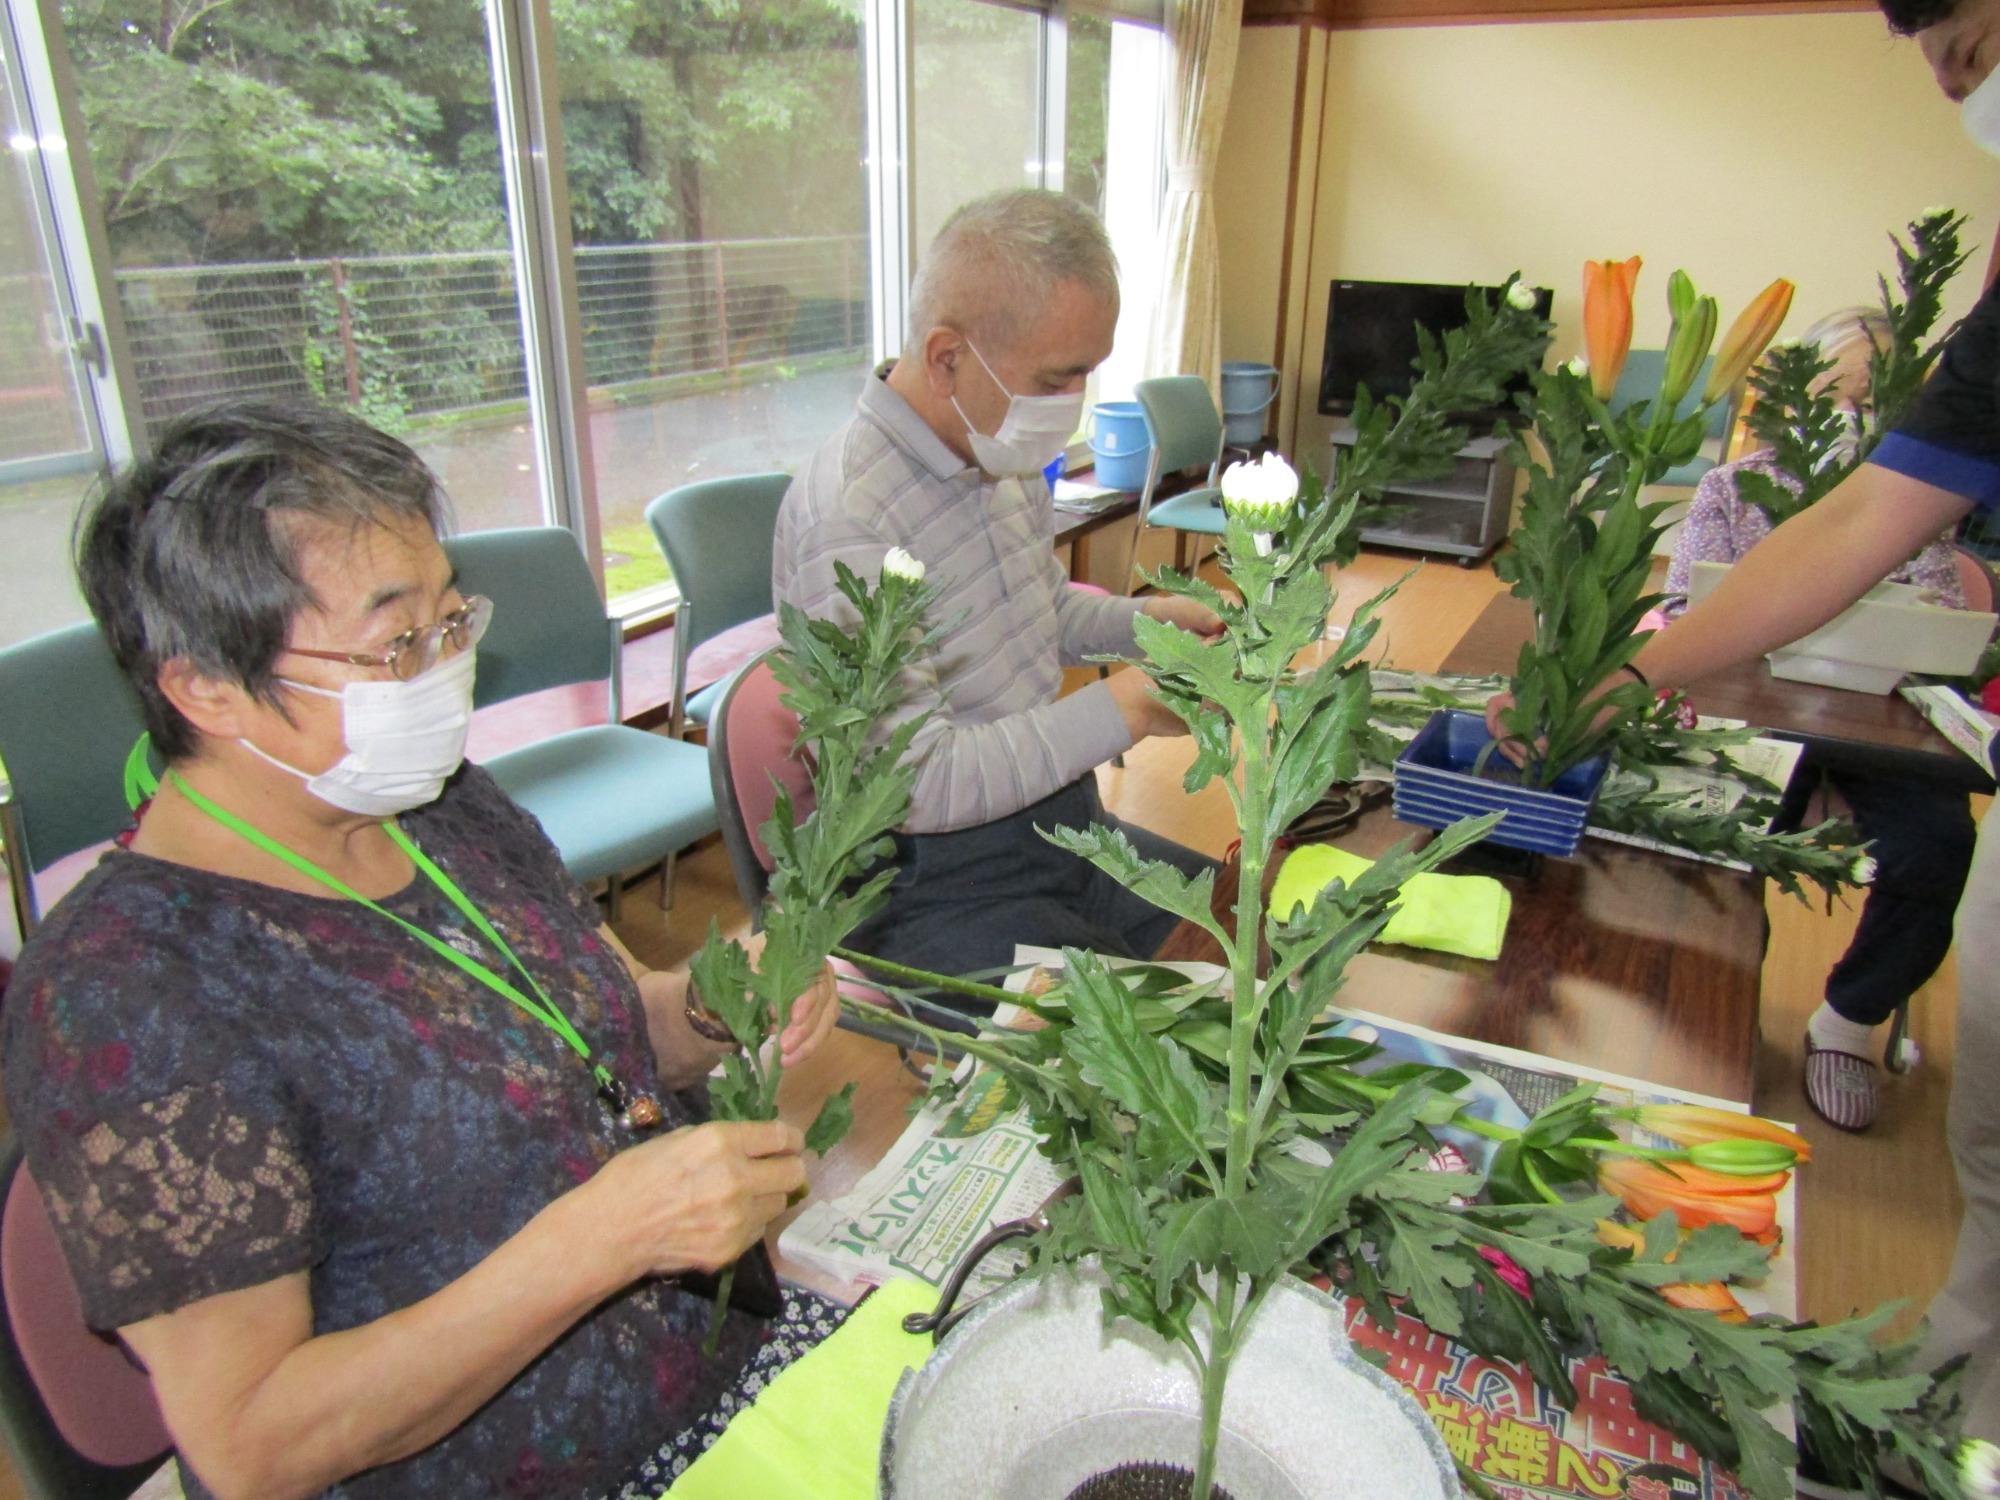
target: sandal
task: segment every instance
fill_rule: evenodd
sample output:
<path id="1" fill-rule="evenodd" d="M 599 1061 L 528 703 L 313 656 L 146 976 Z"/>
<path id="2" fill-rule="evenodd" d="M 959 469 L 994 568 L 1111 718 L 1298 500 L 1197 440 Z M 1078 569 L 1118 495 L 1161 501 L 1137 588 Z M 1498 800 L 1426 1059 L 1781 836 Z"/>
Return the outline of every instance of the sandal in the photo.
<path id="1" fill-rule="evenodd" d="M 1805 1041 L 1806 1057 L 1804 1091 L 1810 1106 L 1831 1125 L 1848 1132 L 1864 1132 L 1876 1118 L 1878 1099 L 1875 1065 L 1870 1059 L 1845 1052 L 1816 1047 L 1809 1033 Z"/>

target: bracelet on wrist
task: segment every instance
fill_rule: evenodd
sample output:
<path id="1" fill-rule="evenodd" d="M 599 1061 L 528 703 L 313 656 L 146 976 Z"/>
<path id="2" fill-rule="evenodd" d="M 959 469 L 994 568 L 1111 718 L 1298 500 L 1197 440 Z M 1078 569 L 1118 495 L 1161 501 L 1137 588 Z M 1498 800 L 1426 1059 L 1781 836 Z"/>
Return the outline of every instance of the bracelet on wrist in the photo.
<path id="1" fill-rule="evenodd" d="M 1651 689 L 1652 685 L 1647 677 L 1631 662 L 1621 663 L 1621 669 L 1631 674 L 1641 685 Z"/>
<path id="2" fill-rule="evenodd" d="M 698 1036 L 715 1044 L 732 1047 L 736 1045 L 736 1039 L 724 1021 L 704 1004 L 692 975 L 686 981 L 684 1014 L 690 1028 Z"/>

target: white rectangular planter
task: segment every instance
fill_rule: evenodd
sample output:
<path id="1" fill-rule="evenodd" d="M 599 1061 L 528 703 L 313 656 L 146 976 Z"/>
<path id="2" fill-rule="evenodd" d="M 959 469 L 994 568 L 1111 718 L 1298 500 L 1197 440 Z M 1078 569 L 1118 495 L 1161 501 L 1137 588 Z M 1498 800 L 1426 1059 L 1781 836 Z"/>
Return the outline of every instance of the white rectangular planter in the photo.
<path id="1" fill-rule="evenodd" d="M 1924 601 L 1923 591 L 1912 585 L 1885 583 L 1876 585 L 1856 604 L 1817 631 L 1766 656 L 1774 677 L 1886 696 L 1910 672 L 1954 677 L 1971 672 L 2000 620 L 1995 614 L 1949 608 Z M 1697 602 L 1711 592 L 1731 565 L 1699 562 L 1690 569 L 1690 601 Z"/>

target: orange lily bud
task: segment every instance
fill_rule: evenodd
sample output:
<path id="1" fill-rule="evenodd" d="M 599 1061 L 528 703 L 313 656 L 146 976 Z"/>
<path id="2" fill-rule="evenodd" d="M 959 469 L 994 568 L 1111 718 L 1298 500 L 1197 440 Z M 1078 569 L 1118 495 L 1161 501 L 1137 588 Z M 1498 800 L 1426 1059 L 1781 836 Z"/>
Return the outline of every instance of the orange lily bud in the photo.
<path id="1" fill-rule="evenodd" d="M 1618 1196 L 1636 1217 L 1649 1220 L 1671 1208 L 1681 1228 L 1694 1229 L 1717 1223 L 1736 1228 L 1743 1236 L 1768 1243 L 1777 1239 L 1775 1196 L 1771 1193 L 1705 1192 L 1661 1166 L 1641 1160 L 1617 1159 L 1601 1163 L 1598 1174 L 1599 1187 Z"/>
<path id="2" fill-rule="evenodd" d="M 1719 1282 L 1670 1284 L 1659 1289 L 1661 1297 L 1672 1305 L 1684 1309 L 1716 1312 L 1724 1322 L 1746 1323 L 1749 1315 L 1725 1284 Z"/>
<path id="3" fill-rule="evenodd" d="M 1781 1171 L 1752 1176 L 1714 1171 L 1691 1161 L 1669 1160 L 1656 1163 L 1687 1190 L 1710 1196 L 1733 1196 L 1774 1193 L 1782 1188 L 1789 1179 L 1789 1172 Z"/>
<path id="4" fill-rule="evenodd" d="M 1628 354 L 1632 336 L 1632 300 L 1642 258 L 1634 256 L 1624 261 L 1586 261 L 1583 282 L 1584 337 L 1593 391 L 1600 401 L 1609 399 Z"/>
<path id="5" fill-rule="evenodd" d="M 1648 1105 L 1632 1110 L 1629 1117 L 1639 1127 L 1682 1146 L 1693 1146 L 1716 1141 L 1746 1139 L 1767 1141 L 1790 1148 L 1801 1162 L 1810 1160 L 1811 1144 L 1794 1131 L 1762 1118 L 1700 1105 Z"/>
<path id="6" fill-rule="evenodd" d="M 1704 392 L 1704 404 L 1711 404 L 1721 399 L 1740 382 L 1771 341 L 1788 312 L 1795 289 L 1793 283 L 1780 277 L 1753 299 L 1731 326 L 1718 348 Z"/>

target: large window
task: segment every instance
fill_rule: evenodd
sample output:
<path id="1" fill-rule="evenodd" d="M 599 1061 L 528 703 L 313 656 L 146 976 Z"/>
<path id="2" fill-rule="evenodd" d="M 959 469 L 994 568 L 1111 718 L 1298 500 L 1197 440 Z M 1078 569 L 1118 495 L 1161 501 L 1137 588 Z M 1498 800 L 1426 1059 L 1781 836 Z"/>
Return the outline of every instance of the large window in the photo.
<path id="1" fill-rule="evenodd" d="M 64 274 L 42 165 L 43 136 L 29 108 L 15 42 L 7 27 L 0 25 L 0 125 L 6 149 L 0 161 L 0 351 L 0 535 L 0 646 L 83 616 L 84 610 L 67 565 L 67 539 L 77 502 L 104 464 L 85 371 L 78 354 L 80 329 Z"/>
<path id="2" fill-rule="evenodd" d="M 523 440 L 528 418 L 515 268 L 509 251 L 485 24 L 479 8 L 453 0 L 328 4 L 321 0 L 63 0 L 63 19 L 146 427 L 223 395 L 269 395 L 341 403 L 414 444 L 445 479 L 464 529 L 535 522 L 541 515 L 533 445 Z"/>
<path id="3" fill-rule="evenodd" d="M 666 567 L 642 520 L 645 503 L 673 485 L 721 475 L 796 468 L 847 414 L 868 358 L 868 265 L 862 151 L 862 59 L 859 15 L 827 0 L 769 0 L 732 6 L 669 0 L 649 7 L 564 6 L 554 16 L 584 365 L 591 398 L 588 423 L 609 592 L 615 603 L 642 599 L 666 580 Z"/>
<path id="4" fill-rule="evenodd" d="M 992 191 L 1044 185 L 1042 88 L 1043 14 L 975 0 L 913 0 L 914 122 L 912 140 L 915 242 L 919 256 L 957 205 Z"/>
<path id="5" fill-rule="evenodd" d="M 645 502 L 676 483 L 725 474 L 796 467 L 847 415 L 867 365 L 896 347 L 909 258 L 961 201 L 999 187 L 1059 186 L 1104 210 L 1126 269 L 1128 308 L 1158 201 L 1157 118 L 1135 127 L 1130 110 L 1158 110 L 1158 31 L 1133 20 L 1130 0 L 1115 21 L 1055 0 L 1046 8 L 978 0 L 337 0 L 0 0 L 12 26 L 0 107 L 11 147 L 0 186 L 0 642 L 79 615 L 63 556 L 77 501 L 95 477 L 175 414 L 218 397 L 261 394 L 337 403 L 406 438 L 441 472 L 465 529 L 559 520 L 600 545 L 608 595 L 621 608 L 671 598 L 671 580 L 641 521 Z M 49 186 L 82 157 L 95 180 L 74 214 L 90 233 L 66 233 Z M 79 138 L 52 136 L 23 103 L 62 92 Z M 123 317 L 91 316 L 100 296 Z M 1120 141 L 1146 137 L 1145 160 Z"/>

